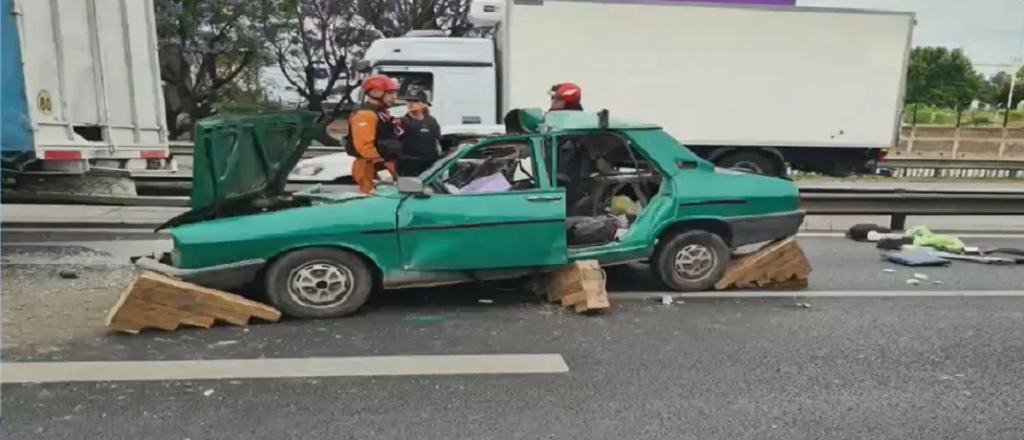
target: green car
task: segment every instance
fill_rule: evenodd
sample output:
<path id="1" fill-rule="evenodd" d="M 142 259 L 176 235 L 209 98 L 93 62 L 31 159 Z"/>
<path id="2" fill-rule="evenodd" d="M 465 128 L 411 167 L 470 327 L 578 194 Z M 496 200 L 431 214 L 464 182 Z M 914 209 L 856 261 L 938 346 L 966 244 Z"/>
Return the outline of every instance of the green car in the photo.
<path id="1" fill-rule="evenodd" d="M 699 291 L 713 288 L 728 266 L 732 248 L 794 235 L 803 221 L 797 186 L 785 180 L 720 169 L 694 155 L 657 126 L 609 118 L 607 112 L 513 110 L 506 119 L 508 133 L 463 146 L 444 157 L 417 178 L 401 178 L 393 185 L 379 185 L 371 195 L 321 192 L 316 188 L 290 194 L 284 190 L 288 175 L 320 128 L 313 114 L 289 113 L 213 118 L 201 121 L 196 130 L 191 210 L 166 222 L 160 229 L 169 228 L 175 247 L 169 255 L 135 258 L 136 265 L 210 287 L 231 291 L 263 291 L 270 303 L 292 318 L 327 318 L 354 314 L 375 290 L 516 278 L 581 260 L 598 260 L 606 266 L 647 260 L 654 275 L 673 291 Z"/>

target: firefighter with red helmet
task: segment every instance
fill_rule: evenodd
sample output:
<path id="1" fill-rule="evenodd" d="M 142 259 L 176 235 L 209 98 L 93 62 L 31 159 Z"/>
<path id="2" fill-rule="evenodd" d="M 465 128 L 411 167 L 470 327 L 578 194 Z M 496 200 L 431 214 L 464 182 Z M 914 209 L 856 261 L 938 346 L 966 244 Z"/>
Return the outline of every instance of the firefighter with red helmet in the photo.
<path id="1" fill-rule="evenodd" d="M 395 81 L 385 75 L 375 75 L 364 80 L 362 85 L 366 102 L 358 109 L 352 113 L 349 119 L 349 134 L 346 144 L 346 152 L 355 158 L 352 168 L 352 177 L 358 186 L 360 193 L 366 194 L 371 193 L 379 171 L 387 170 L 393 179 L 397 179 L 395 164 L 401 150 L 396 125 L 388 109 L 396 103 L 397 85 Z"/>
<path id="2" fill-rule="evenodd" d="M 572 110 L 583 111 L 581 103 L 582 93 L 581 89 L 578 85 L 571 83 L 561 83 L 553 86 L 549 93 L 551 100 L 551 111 L 558 110 Z"/>

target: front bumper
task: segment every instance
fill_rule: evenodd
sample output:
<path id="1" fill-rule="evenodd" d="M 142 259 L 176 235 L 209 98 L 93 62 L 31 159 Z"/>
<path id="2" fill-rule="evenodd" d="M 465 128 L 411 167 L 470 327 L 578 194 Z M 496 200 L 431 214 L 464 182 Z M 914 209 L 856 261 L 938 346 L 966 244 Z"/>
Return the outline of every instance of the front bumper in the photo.
<path id="1" fill-rule="evenodd" d="M 805 211 L 799 210 L 785 213 L 743 217 L 728 219 L 732 232 L 732 241 L 731 246 L 736 247 L 784 238 L 796 235 L 805 217 Z"/>
<path id="2" fill-rule="evenodd" d="M 165 253 L 148 257 L 132 257 L 132 261 L 137 270 L 148 270 L 206 287 L 220 290 L 233 291 L 244 287 L 252 283 L 259 275 L 267 260 L 249 260 L 197 269 L 184 269 L 178 268 L 163 262 L 168 260 Z"/>

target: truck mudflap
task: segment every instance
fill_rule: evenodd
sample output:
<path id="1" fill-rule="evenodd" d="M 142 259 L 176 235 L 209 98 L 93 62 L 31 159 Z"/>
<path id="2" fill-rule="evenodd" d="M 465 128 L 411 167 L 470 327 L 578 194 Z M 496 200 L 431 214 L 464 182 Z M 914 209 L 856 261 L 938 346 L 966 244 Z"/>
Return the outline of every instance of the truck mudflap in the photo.
<path id="1" fill-rule="evenodd" d="M 131 257 L 131 261 L 137 271 L 151 271 L 199 285 L 219 290 L 234 291 L 246 287 L 256 280 L 267 261 L 260 259 L 242 261 L 198 269 L 183 269 L 170 265 L 170 253 L 162 253 L 156 255 Z"/>

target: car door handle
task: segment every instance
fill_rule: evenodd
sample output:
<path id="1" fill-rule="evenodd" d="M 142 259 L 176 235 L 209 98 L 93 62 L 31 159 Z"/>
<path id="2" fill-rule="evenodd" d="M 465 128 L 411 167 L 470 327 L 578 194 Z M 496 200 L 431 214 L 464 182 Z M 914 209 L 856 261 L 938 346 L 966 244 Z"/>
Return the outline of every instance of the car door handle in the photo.
<path id="1" fill-rule="evenodd" d="M 554 195 L 556 196 L 532 196 L 527 198 L 527 200 L 531 202 L 554 201 L 561 200 L 561 196 Z"/>

